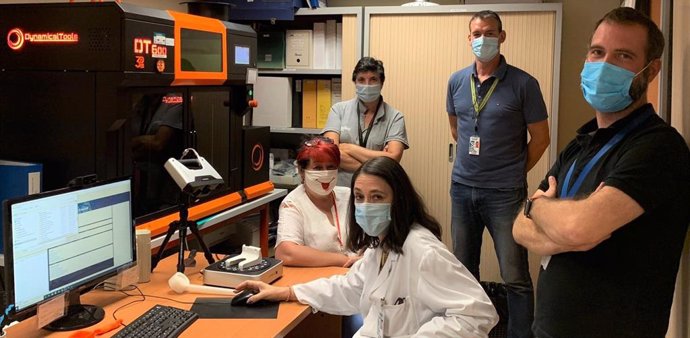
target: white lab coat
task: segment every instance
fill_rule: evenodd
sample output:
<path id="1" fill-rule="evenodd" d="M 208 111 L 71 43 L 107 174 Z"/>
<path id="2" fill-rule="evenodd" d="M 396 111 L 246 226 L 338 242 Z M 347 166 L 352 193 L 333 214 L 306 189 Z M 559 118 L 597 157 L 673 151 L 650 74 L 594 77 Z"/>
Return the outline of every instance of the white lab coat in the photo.
<path id="1" fill-rule="evenodd" d="M 420 226 L 415 226 L 410 232 L 403 246 L 403 255 L 392 252 L 379 274 L 379 266 L 382 252 L 380 248 L 366 250 L 361 260 L 354 264 L 347 274 L 320 279 L 293 287 L 294 293 L 300 302 L 311 306 L 316 310 L 338 315 L 349 315 L 360 313 L 365 317 L 363 326 L 354 337 L 376 337 L 382 308 L 384 317 L 383 333 L 385 337 L 487 337 L 490 330 L 498 321 L 498 316 L 490 300 L 474 277 L 430 231 Z M 395 303 L 399 298 L 404 300 L 401 305 Z"/>

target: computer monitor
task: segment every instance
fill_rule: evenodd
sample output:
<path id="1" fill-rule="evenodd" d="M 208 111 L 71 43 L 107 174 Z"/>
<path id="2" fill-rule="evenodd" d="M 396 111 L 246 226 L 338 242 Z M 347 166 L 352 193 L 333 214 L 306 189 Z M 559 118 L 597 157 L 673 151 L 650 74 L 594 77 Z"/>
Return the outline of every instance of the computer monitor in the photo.
<path id="1" fill-rule="evenodd" d="M 49 324 L 46 329 L 62 331 L 76 329 L 93 325 L 104 318 L 104 310 L 96 306 L 79 304 L 79 296 L 104 280 L 135 264 L 135 233 L 132 222 L 131 193 L 131 178 L 120 178 L 78 187 L 72 187 L 8 200 L 3 203 L 5 219 L 3 230 L 5 247 L 5 274 L 6 304 L 15 306 L 10 316 L 15 320 L 20 320 L 35 314 L 38 304 L 68 292 L 70 306 L 65 316 Z"/>

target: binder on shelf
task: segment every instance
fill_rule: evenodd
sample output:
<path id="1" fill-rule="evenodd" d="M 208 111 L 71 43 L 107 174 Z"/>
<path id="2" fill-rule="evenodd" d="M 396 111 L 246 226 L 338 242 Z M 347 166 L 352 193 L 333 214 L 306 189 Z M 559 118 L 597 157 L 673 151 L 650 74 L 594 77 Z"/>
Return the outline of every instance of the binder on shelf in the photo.
<path id="1" fill-rule="evenodd" d="M 313 79 L 304 79 L 303 82 L 302 119 L 302 128 L 317 128 L 317 80 Z"/>
<path id="2" fill-rule="evenodd" d="M 286 68 L 312 68 L 312 30 L 286 30 L 286 54 L 285 58 Z"/>
<path id="3" fill-rule="evenodd" d="M 302 79 L 295 79 L 293 85 L 294 90 L 292 94 L 292 128 L 302 128 L 302 97 L 303 93 L 302 86 Z"/>
<path id="4" fill-rule="evenodd" d="M 331 83 L 331 105 L 333 105 L 342 101 L 342 82 L 341 78 L 332 78 Z"/>
<path id="5" fill-rule="evenodd" d="M 42 164 L 36 163 L 18 162 L 14 161 L 0 160 L 0 207 L 3 200 L 24 196 L 41 192 L 42 182 Z M 0 252 L 4 252 L 2 236 L 2 232 L 0 230 Z M 0 225 L 3 223 L 2 208 L 0 208 Z"/>
<path id="6" fill-rule="evenodd" d="M 325 49 L 326 63 L 325 68 L 330 69 L 335 69 L 337 60 L 336 59 L 337 48 L 336 39 L 336 20 L 327 20 L 325 27 Z"/>
<path id="7" fill-rule="evenodd" d="M 326 69 L 326 48 L 325 50 L 326 23 L 322 22 L 315 22 L 313 25 L 313 61 L 312 68 L 317 69 Z"/>
<path id="8" fill-rule="evenodd" d="M 286 45 L 285 36 L 285 32 L 279 31 L 258 32 L 257 41 L 257 55 L 257 64 L 258 68 L 271 69 L 284 69 L 285 67 Z"/>
<path id="9" fill-rule="evenodd" d="M 341 69 L 342 67 L 342 45 L 343 27 L 341 22 L 337 22 L 336 25 L 336 58 L 335 69 Z"/>
<path id="10" fill-rule="evenodd" d="M 316 128 L 324 128 L 326 124 L 330 110 L 331 106 L 331 80 L 318 79 L 317 82 L 317 95 L 316 124 Z"/>
<path id="11" fill-rule="evenodd" d="M 252 124 L 256 126 L 291 127 L 292 123 L 292 90 L 291 85 L 292 79 L 289 77 L 269 77 L 259 76 L 254 87 L 254 97 L 259 103 L 258 107 L 254 108 Z"/>

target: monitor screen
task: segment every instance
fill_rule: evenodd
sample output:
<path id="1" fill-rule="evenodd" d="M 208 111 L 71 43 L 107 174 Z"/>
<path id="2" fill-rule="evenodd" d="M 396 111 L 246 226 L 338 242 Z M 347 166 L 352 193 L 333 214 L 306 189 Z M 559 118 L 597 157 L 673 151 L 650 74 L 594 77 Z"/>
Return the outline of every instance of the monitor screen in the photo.
<path id="1" fill-rule="evenodd" d="M 250 48 L 246 46 L 242 46 L 236 45 L 235 48 L 235 59 L 234 63 L 238 65 L 249 65 L 250 63 Z"/>
<path id="2" fill-rule="evenodd" d="M 5 225 L 4 230 L 7 304 L 13 304 L 18 315 L 35 310 L 37 304 L 66 292 L 78 292 L 83 288 L 92 286 L 116 274 L 119 270 L 132 266 L 135 261 L 135 236 L 132 222 L 131 199 L 131 179 L 125 178 L 96 183 L 85 187 L 68 188 L 5 201 Z"/>
<path id="3" fill-rule="evenodd" d="M 218 33 L 182 28 L 180 41 L 181 45 L 181 71 L 211 72 L 223 72 L 223 67 L 222 34 Z"/>

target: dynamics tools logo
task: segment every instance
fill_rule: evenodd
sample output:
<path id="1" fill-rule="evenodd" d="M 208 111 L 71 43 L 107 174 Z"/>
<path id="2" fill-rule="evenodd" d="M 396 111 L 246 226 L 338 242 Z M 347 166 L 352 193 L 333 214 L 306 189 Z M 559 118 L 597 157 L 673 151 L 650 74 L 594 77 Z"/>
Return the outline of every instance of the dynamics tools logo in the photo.
<path id="1" fill-rule="evenodd" d="M 77 43 L 79 40 L 79 34 L 72 32 L 39 32 L 41 33 L 24 32 L 19 28 L 14 28 L 8 32 L 7 39 L 7 43 L 10 49 L 15 50 L 20 50 L 27 43 L 39 43 L 62 44 Z"/>
<path id="2" fill-rule="evenodd" d="M 18 50 L 22 48 L 24 44 L 24 38 L 23 33 L 20 29 L 16 28 L 11 30 L 10 30 L 7 36 L 7 43 L 10 49 L 14 50 Z"/>
<path id="3" fill-rule="evenodd" d="M 255 171 L 259 171 L 263 167 L 264 157 L 264 149 L 260 143 L 258 143 L 254 145 L 250 155 L 251 157 L 251 161 L 252 169 Z"/>

